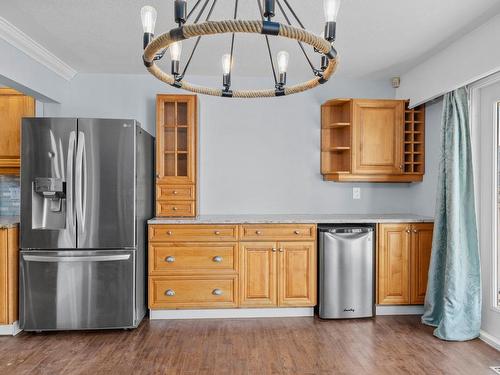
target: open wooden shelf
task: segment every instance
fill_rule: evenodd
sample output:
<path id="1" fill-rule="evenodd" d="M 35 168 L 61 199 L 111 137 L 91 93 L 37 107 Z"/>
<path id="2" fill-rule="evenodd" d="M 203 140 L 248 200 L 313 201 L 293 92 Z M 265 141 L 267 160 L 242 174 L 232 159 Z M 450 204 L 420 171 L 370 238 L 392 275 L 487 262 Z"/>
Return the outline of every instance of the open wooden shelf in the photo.
<path id="1" fill-rule="evenodd" d="M 322 142 L 321 165 L 322 173 L 339 173 L 343 174 L 350 173 L 351 167 L 351 114 L 352 104 L 350 99 L 335 99 L 327 102 L 322 108 Z"/>
<path id="2" fill-rule="evenodd" d="M 322 151 L 339 152 L 349 151 L 352 149 L 349 147 L 331 147 L 324 150 Z"/>
<path id="3" fill-rule="evenodd" d="M 425 106 L 423 105 L 409 110 L 409 102 L 406 102 L 404 129 L 404 162 L 403 164 L 405 173 L 412 174 L 423 175 L 425 168 L 425 152 L 424 147 L 425 143 Z"/>
<path id="4" fill-rule="evenodd" d="M 323 127 L 328 128 L 342 128 L 350 126 L 351 124 L 347 122 L 339 122 L 335 123 L 327 124 Z"/>

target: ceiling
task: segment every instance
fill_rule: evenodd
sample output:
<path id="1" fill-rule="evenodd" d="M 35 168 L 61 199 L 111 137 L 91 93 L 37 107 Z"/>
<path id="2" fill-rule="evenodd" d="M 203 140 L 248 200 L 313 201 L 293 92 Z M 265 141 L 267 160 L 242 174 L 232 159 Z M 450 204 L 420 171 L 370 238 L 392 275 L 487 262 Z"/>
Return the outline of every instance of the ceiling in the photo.
<path id="1" fill-rule="evenodd" d="M 339 15 L 336 45 L 341 59 L 338 74 L 346 77 L 387 78 L 403 73 L 441 48 L 479 25 L 500 11 L 500 2 L 496 0 L 376 0 L 344 0 Z M 158 9 L 157 33 L 164 32 L 173 27 L 173 0 L 1 0 L 0 5 L 0 15 L 76 70 L 85 73 L 145 73 L 141 62 L 142 48 L 142 30 L 139 13 L 142 6 L 149 3 Z M 236 35 L 234 75 L 259 76 L 270 76 L 270 66 L 264 39 L 259 35 Z M 189 70 L 189 74 L 214 76 L 221 74 L 220 57 L 230 49 L 230 34 L 203 38 Z M 291 55 L 289 76 L 292 83 L 309 75 L 308 65 L 295 42 L 272 37 L 271 44 L 275 55 L 281 49 L 287 49 Z M 318 34 L 323 29 L 322 0 L 289 0 L 307 28 Z M 212 17 L 213 21 L 230 18 L 234 10 L 234 0 L 219 0 Z M 239 18 L 255 19 L 259 17 L 256 0 L 240 1 Z M 183 59 L 187 57 L 192 41 L 184 43 Z M 169 60 L 167 56 L 164 66 L 168 70 Z M 311 51 L 310 55 L 316 61 L 320 60 Z M 187 1 L 194 5 L 194 0 Z"/>

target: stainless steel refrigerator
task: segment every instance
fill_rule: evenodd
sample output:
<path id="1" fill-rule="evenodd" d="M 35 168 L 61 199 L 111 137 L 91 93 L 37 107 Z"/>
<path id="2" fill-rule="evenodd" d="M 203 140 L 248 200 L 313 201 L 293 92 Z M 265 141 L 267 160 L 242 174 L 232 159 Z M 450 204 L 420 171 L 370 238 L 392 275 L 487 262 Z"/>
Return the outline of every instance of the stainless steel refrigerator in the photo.
<path id="1" fill-rule="evenodd" d="M 26 118 L 22 124 L 21 188 L 20 327 L 28 331 L 120 328 L 136 328 L 146 313 L 146 220 L 153 216 L 154 139 L 133 120 L 78 119 L 66 118 Z"/>

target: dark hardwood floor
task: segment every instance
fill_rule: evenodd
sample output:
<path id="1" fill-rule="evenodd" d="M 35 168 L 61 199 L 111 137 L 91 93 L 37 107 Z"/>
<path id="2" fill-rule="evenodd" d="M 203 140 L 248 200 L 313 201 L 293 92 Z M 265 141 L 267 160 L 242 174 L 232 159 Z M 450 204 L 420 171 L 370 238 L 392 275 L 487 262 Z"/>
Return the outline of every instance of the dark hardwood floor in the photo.
<path id="1" fill-rule="evenodd" d="M 463 343 L 451 343 L 440 341 L 432 336 L 432 328 L 421 325 L 418 317 L 378 317 L 373 320 L 325 321 L 312 318 L 172 321 L 144 321 L 137 330 L 123 331 L 32 333 L 22 333 L 15 337 L 0 337 L 0 374 L 201 374 L 493 374 L 488 366 L 500 365 L 500 353 L 479 340 Z"/>

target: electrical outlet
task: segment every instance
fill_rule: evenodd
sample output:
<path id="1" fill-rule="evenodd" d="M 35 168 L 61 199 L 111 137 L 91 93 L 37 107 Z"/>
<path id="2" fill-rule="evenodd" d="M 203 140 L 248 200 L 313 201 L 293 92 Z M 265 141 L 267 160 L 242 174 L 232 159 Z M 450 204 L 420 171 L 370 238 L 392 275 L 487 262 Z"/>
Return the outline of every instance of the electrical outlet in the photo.
<path id="1" fill-rule="evenodd" d="M 360 200 L 361 198 L 361 189 L 358 187 L 354 187 L 353 190 L 353 200 Z"/>

